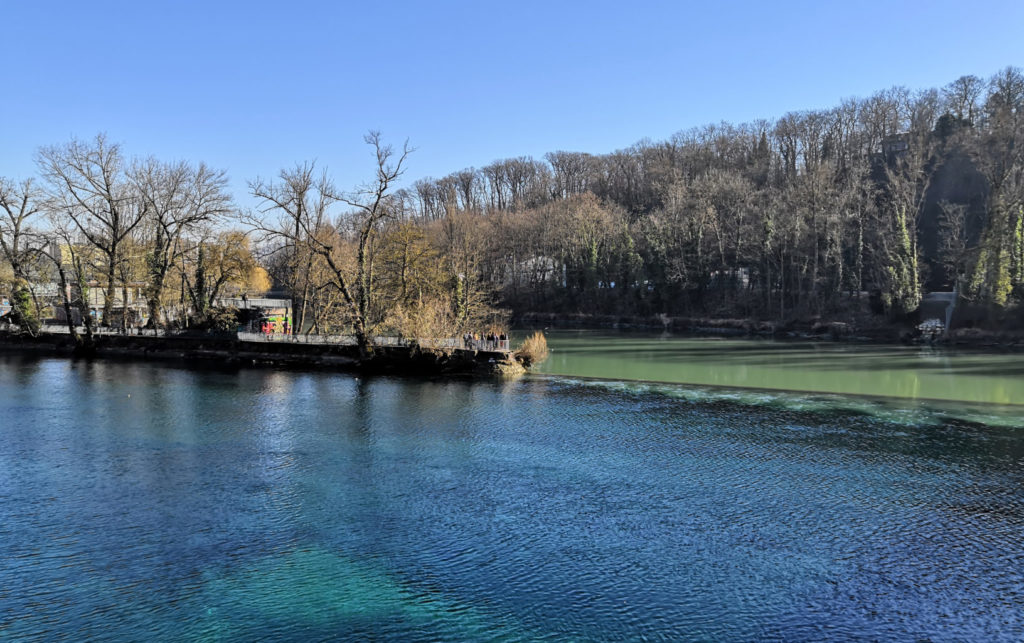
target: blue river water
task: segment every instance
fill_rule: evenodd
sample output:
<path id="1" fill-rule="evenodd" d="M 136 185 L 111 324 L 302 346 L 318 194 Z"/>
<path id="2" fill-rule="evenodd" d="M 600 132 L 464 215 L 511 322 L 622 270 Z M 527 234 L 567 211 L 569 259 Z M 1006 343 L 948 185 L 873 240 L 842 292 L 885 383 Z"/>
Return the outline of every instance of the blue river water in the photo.
<path id="1" fill-rule="evenodd" d="M 163 365 L 0 356 L 0 640 L 393 640 L 402 641 L 840 640 L 1024 641 L 1024 419 L 1003 411 L 998 422 L 958 417 L 922 406 L 758 392 L 747 395 L 676 385 L 646 385 L 533 375 L 516 381 L 433 381 L 261 370 L 203 370 Z"/>

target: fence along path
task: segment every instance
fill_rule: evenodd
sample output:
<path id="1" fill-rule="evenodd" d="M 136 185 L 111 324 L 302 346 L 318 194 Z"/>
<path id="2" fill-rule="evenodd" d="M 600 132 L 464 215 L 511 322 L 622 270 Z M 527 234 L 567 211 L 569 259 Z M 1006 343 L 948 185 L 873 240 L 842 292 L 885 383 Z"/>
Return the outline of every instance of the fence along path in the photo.
<path id="1" fill-rule="evenodd" d="M 407 338 L 391 336 L 374 336 L 370 342 L 376 346 L 409 346 L 413 344 L 428 348 L 447 349 L 463 349 L 502 352 L 511 351 L 509 340 L 473 340 L 454 338 Z M 335 345 L 356 345 L 356 337 L 349 335 L 289 335 L 269 333 L 237 332 L 239 341 L 260 342 L 295 343 Z"/>
<path id="2" fill-rule="evenodd" d="M 426 348 L 445 349 L 462 349 L 501 352 L 510 352 L 510 340 L 484 340 L 449 338 L 424 338 L 416 339 L 388 336 L 374 336 L 370 342 L 375 346 L 409 346 L 415 344 Z M 356 344 L 356 338 L 351 335 L 290 335 L 270 333 L 240 332 L 235 333 L 239 341 L 267 343 L 293 343 L 325 345 L 351 346 Z M 189 336 L 186 332 L 160 329 L 132 328 L 126 333 L 131 336 L 164 337 Z M 67 325 L 56 325 L 48 324 L 41 327 L 40 332 L 50 334 L 70 334 Z M 123 330 L 116 328 L 99 327 L 92 329 L 95 335 L 124 335 Z M 78 327 L 76 332 L 85 335 L 84 327 Z"/>

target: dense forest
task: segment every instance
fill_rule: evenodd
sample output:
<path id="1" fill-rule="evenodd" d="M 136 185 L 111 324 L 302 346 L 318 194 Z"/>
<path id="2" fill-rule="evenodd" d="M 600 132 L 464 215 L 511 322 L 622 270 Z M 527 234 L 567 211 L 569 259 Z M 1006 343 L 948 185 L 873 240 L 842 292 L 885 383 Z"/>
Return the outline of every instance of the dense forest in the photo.
<path id="1" fill-rule="evenodd" d="M 1023 296 L 1022 198 L 1024 79 L 1019 69 L 1007 68 L 987 81 L 967 75 L 940 89 L 912 92 L 899 87 L 862 99 L 849 99 L 830 110 L 789 113 L 777 120 L 735 125 L 724 123 L 682 132 L 663 142 L 645 141 L 605 156 L 553 151 L 542 160 L 515 158 L 417 183 L 406 197 L 418 220 L 428 222 L 462 221 L 478 234 L 475 259 L 483 281 L 499 286 L 503 301 L 515 310 L 578 311 L 645 315 L 658 314 L 746 316 L 768 319 L 827 314 L 845 308 L 851 298 L 873 297 L 876 309 L 895 319 L 917 310 L 923 290 L 958 290 L 963 297 L 999 315 Z"/>
<path id="2" fill-rule="evenodd" d="M 260 207 L 246 212 L 234 206 L 224 173 L 199 165 L 130 158 L 104 137 L 41 148 L 37 156 L 39 178 L 0 181 L 0 292 L 10 293 L 15 321 L 28 328 L 46 315 L 46 305 L 83 310 L 90 288 L 104 292 L 101 324 L 128 323 L 113 312 L 119 292 L 137 284 L 146 294 L 146 322 L 151 326 L 212 323 L 219 295 L 275 288 L 292 296 L 296 327 L 306 332 L 453 336 L 511 312 L 730 317 L 769 320 L 839 316 L 864 309 L 891 321 L 913 320 L 925 291 L 955 290 L 980 323 L 1015 324 L 1024 296 L 1024 74 L 1010 66 L 987 80 L 965 75 L 942 88 L 916 92 L 898 87 L 822 110 L 789 113 L 773 121 L 711 125 L 678 133 L 666 141 L 644 141 L 610 154 L 552 151 L 542 160 L 519 156 L 399 188 L 411 149 L 388 146 L 376 132 L 366 136 L 374 161 L 368 184 L 343 192 L 313 163 L 301 163 L 247 185 Z M 45 292 L 63 294 L 48 303 Z"/>

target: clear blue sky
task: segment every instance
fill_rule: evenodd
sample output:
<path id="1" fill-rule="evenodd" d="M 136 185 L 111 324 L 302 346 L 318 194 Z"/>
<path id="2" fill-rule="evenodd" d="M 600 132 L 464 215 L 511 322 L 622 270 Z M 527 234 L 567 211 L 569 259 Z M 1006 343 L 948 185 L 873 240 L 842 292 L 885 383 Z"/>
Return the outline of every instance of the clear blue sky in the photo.
<path id="1" fill-rule="evenodd" d="M 14 178 L 34 174 L 33 154 L 38 147 L 105 132 L 131 155 L 206 162 L 229 172 L 238 201 L 246 206 L 245 181 L 310 158 L 328 167 L 340 187 L 350 187 L 370 176 L 372 159 L 361 135 L 374 128 L 396 144 L 407 138 L 418 151 L 410 158 L 406 183 L 507 157 L 566 150 L 602 153 L 711 122 L 775 118 L 789 111 L 833 106 L 842 99 L 901 84 L 913 89 L 940 86 L 966 73 L 986 77 L 1007 65 L 1024 65 L 1024 2 L 775 1 L 729 2 L 531 2 L 178 2 L 63 2 L 0 0 L 0 70 L 0 175 Z"/>

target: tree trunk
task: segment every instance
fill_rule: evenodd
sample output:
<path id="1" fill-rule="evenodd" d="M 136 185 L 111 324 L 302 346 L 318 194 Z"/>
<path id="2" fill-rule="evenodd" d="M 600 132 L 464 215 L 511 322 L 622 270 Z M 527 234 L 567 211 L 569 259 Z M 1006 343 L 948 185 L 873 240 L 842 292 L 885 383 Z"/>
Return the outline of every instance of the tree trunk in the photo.
<path id="1" fill-rule="evenodd" d="M 81 346 L 82 342 L 74 322 L 69 290 L 70 286 L 67 280 L 66 271 L 61 261 L 57 263 L 57 268 L 63 308 L 65 312 L 66 320 L 70 335 L 75 344 L 76 348 Z"/>
<path id="2" fill-rule="evenodd" d="M 101 323 L 108 328 L 111 324 L 111 320 L 114 297 L 116 286 L 115 273 L 116 275 L 116 251 L 112 250 L 108 257 L 107 282 L 105 293 L 105 298 Z"/>
<path id="3" fill-rule="evenodd" d="M 146 299 L 148 314 L 147 327 L 155 329 L 160 326 L 160 302 L 164 288 L 165 281 L 170 262 L 170 244 L 163 232 L 163 228 L 159 225 L 153 247 L 153 253 L 150 266 L 150 282 L 146 290 Z"/>
<path id="4" fill-rule="evenodd" d="M 72 258 L 75 277 L 75 282 L 73 288 L 75 296 L 79 303 L 79 308 L 86 334 L 85 342 L 81 346 L 82 352 L 86 354 L 91 354 L 95 348 L 95 337 L 93 331 L 93 327 L 91 313 L 88 303 L 88 289 L 80 259 L 76 254 Z"/>

